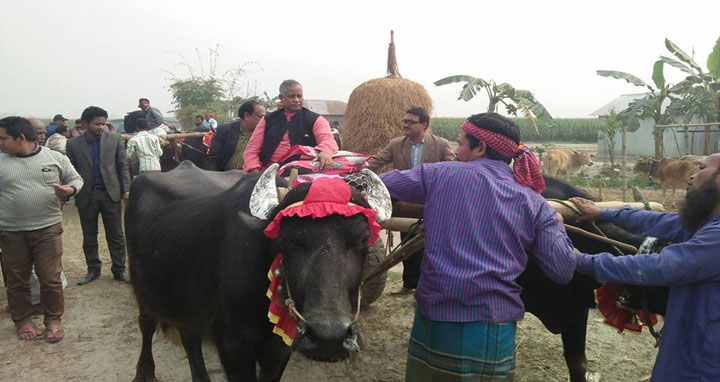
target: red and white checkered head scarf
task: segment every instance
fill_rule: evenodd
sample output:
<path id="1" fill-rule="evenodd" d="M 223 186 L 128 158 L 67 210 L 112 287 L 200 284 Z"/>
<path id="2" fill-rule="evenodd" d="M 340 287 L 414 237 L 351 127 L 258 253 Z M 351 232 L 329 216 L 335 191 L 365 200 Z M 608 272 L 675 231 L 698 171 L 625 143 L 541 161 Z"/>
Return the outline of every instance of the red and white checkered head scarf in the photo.
<path id="1" fill-rule="evenodd" d="M 521 144 L 517 144 L 510 138 L 504 135 L 477 127 L 469 121 L 465 121 L 460 128 L 466 133 L 482 141 L 489 147 L 504 156 L 514 160 L 513 167 L 514 177 L 517 182 L 531 188 L 540 194 L 546 187 L 544 179 L 540 171 L 540 166 L 537 159 L 527 146 Z"/>

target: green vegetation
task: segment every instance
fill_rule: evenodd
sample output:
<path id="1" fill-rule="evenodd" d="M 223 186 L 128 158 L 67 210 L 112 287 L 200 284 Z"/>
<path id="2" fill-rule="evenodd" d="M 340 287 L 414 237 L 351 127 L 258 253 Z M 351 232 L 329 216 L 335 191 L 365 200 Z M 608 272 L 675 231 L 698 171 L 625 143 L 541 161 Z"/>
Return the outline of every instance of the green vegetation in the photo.
<path id="1" fill-rule="evenodd" d="M 522 140 L 528 142 L 561 142 L 584 143 L 592 143 L 597 142 L 598 136 L 598 127 L 602 124 L 599 120 L 594 118 L 580 119 L 569 119 L 555 118 L 549 123 L 538 124 L 539 136 L 534 130 L 525 118 L 514 118 L 515 123 L 520 127 Z M 460 132 L 459 126 L 465 121 L 465 118 L 434 118 L 430 121 L 433 133 L 449 140 L 454 141 Z"/>
<path id="2" fill-rule="evenodd" d="M 649 89 L 644 98 L 632 101 L 625 110 L 618 111 L 618 115 L 626 126 L 629 133 L 639 129 L 639 121 L 646 118 L 652 118 L 656 124 L 669 124 L 681 117 L 686 124 L 693 120 L 708 122 L 720 120 L 720 37 L 707 60 L 707 72 L 703 71 L 692 55 L 688 54 L 670 40 L 665 38 L 665 47 L 675 58 L 660 56 L 653 66 L 652 77 L 653 86 L 633 75 L 619 71 L 598 70 L 597 75 L 623 80 L 631 84 Z M 686 75 L 685 79 L 676 84 L 667 83 L 664 74 L 665 64 L 678 69 Z M 656 155 L 661 155 L 658 142 L 663 133 L 662 130 L 656 130 Z M 665 108 L 667 99 L 671 103 Z"/>
<path id="3" fill-rule="evenodd" d="M 570 184 L 580 187 L 589 188 L 598 188 L 600 185 L 601 180 L 604 188 L 623 188 L 623 182 L 620 177 L 610 178 L 589 177 L 578 175 L 570 176 Z M 628 188 L 636 187 L 641 188 L 660 188 L 659 184 L 653 182 L 649 179 L 647 174 L 628 174 Z"/>
<path id="4" fill-rule="evenodd" d="M 175 116 L 183 126 L 193 126 L 192 122 L 195 115 L 204 115 L 208 112 L 213 113 L 218 123 L 226 122 L 236 117 L 236 111 L 243 102 L 253 99 L 258 101 L 267 108 L 275 107 L 275 98 L 270 97 L 265 93 L 259 97 L 248 85 L 244 95 L 239 95 L 242 89 L 242 83 L 246 81 L 246 68 L 250 63 L 242 64 L 227 71 L 219 76 L 217 72 L 218 47 L 209 50 L 209 70 L 205 72 L 200 53 L 196 49 L 200 66 L 200 74 L 196 73 L 191 65 L 180 55 L 182 62 L 176 65 L 187 69 L 189 76 L 181 79 L 172 73 L 173 81 L 169 88 L 172 94 L 173 103 L 176 107 Z"/>
<path id="5" fill-rule="evenodd" d="M 548 122 L 552 120 L 552 117 L 546 109 L 534 96 L 530 91 L 518 89 L 507 83 L 498 84 L 493 80 L 487 81 L 481 78 L 467 75 L 454 75 L 438 80 L 434 84 L 439 86 L 456 83 L 465 83 L 460 93 L 458 100 L 470 101 L 478 92 L 483 92 L 487 94 L 489 102 L 487 112 L 497 112 L 500 104 L 504 106 L 508 115 L 518 116 L 518 111 L 526 119 L 528 124 L 537 132 L 538 131 L 537 122 Z"/>

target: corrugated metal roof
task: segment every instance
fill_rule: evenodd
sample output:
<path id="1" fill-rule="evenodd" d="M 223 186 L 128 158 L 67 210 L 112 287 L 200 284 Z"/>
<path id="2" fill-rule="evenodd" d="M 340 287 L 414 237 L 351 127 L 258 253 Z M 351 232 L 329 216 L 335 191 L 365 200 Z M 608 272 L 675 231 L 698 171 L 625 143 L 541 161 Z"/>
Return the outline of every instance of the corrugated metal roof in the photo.
<path id="1" fill-rule="evenodd" d="M 304 107 L 316 113 L 323 115 L 344 115 L 347 105 L 347 103 L 341 101 L 327 100 L 318 100 L 304 99 Z"/>
<path id="2" fill-rule="evenodd" d="M 644 97 L 646 93 L 636 93 L 634 94 L 626 94 L 622 95 L 594 112 L 590 113 L 590 116 L 607 116 L 613 108 L 617 112 L 619 112 L 626 109 L 632 101 Z"/>
<path id="3" fill-rule="evenodd" d="M 647 93 L 636 93 L 632 94 L 626 94 L 622 95 L 599 109 L 589 114 L 591 116 L 605 116 L 609 114 L 613 109 L 618 113 L 626 109 L 632 101 L 643 98 Z M 663 103 L 663 108 L 667 107 L 671 101 L 667 97 Z"/>

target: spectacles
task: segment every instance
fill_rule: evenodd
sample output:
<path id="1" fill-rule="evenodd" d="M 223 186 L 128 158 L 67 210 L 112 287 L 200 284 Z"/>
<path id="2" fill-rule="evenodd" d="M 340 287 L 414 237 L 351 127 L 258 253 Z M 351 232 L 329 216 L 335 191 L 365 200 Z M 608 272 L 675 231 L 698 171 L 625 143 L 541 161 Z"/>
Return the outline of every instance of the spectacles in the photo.
<path id="1" fill-rule="evenodd" d="M 402 121 L 403 126 L 410 126 L 416 124 L 421 123 L 420 121 L 408 120 L 407 119 Z"/>

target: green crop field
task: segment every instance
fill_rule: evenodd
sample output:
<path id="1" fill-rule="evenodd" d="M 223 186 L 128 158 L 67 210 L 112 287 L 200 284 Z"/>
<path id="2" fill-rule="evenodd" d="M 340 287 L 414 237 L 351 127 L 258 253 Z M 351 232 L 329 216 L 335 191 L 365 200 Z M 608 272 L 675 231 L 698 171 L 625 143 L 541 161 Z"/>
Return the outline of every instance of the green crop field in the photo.
<path id="1" fill-rule="evenodd" d="M 567 119 L 557 118 L 546 124 L 538 123 L 539 135 L 533 130 L 524 118 L 515 118 L 514 121 L 520 127 L 522 140 L 536 142 L 559 142 L 582 143 L 592 143 L 597 142 L 599 120 L 591 118 L 583 119 Z M 464 122 L 465 118 L 447 118 L 441 117 L 431 119 L 431 125 L 433 133 L 450 140 L 455 140 L 460 132 L 459 126 Z"/>

